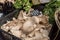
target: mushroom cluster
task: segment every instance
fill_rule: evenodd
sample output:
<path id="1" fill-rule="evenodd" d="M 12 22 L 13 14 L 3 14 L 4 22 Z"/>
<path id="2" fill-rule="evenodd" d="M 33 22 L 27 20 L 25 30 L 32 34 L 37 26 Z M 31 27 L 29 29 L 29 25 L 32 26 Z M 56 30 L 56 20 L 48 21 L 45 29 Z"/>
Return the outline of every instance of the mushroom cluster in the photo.
<path id="1" fill-rule="evenodd" d="M 44 15 L 32 16 L 33 17 L 29 16 L 27 16 L 29 15 L 25 13 L 27 12 L 22 11 L 21 10 L 17 19 L 15 18 L 14 17 L 12 21 L 7 21 L 7 23 L 1 26 L 1 30 L 2 29 L 11 34 L 17 37 L 22 39 L 23 40 L 50 40 L 49 36 L 48 36 L 51 28 L 51 24 L 49 24 L 48 20 L 49 22 L 48 18 L 50 17 Z"/>

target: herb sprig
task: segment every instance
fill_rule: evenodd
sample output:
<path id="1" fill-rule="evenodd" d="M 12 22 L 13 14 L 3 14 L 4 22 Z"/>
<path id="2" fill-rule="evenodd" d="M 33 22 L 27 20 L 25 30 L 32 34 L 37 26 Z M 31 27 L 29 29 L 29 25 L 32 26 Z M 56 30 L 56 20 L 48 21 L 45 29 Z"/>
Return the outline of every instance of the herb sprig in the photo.
<path id="1" fill-rule="evenodd" d="M 52 1 L 45 5 L 44 11 L 43 9 L 44 14 L 49 16 L 49 21 L 50 23 L 54 23 L 54 14 L 57 8 L 60 8 L 60 0 L 50 0 Z"/>
<path id="2" fill-rule="evenodd" d="M 15 0 L 14 5 L 15 8 L 17 9 L 21 9 L 22 8 L 26 11 L 27 11 L 31 8 L 32 4 L 33 3 L 29 2 L 29 0 Z"/>

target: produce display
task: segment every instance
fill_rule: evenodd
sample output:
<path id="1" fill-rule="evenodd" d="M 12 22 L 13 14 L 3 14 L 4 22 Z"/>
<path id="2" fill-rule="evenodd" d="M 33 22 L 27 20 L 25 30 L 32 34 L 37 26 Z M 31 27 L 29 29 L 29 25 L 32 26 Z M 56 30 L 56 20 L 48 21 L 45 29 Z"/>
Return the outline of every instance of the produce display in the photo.
<path id="1" fill-rule="evenodd" d="M 51 23 L 50 25 L 48 21 L 49 21 L 48 19 L 49 17 L 44 15 L 32 16 L 33 17 L 27 15 L 29 15 L 30 15 L 30 11 L 28 14 L 25 14 L 27 13 L 23 11 L 23 10 L 21 11 L 20 12 L 17 19 L 15 18 L 14 17 L 12 21 L 7 21 L 7 23 L 1 26 L 1 30 L 2 29 L 11 34 L 17 37 L 22 39 L 23 40 L 50 40 L 49 36 L 48 36 L 52 26 L 51 27 Z"/>
<path id="2" fill-rule="evenodd" d="M 58 35 L 60 28 L 60 21 L 59 23 L 60 19 L 60 0 L 0 0 L 0 16 L 1 20 L 0 21 L 0 26 L 2 24 L 1 28 L 1 29 L 10 34 L 13 35 L 22 40 L 53 40 L 54 39 L 55 40 L 60 34 Z M 5 24 L 3 24 L 4 23 L 3 19 L 6 19 Z M 10 15 L 9 17 L 10 13 L 12 15 L 10 19 L 9 20 Z M 16 9 L 16 14 L 13 14 L 13 11 L 14 13 Z M 1 22 L 2 20 L 2 23 Z"/>

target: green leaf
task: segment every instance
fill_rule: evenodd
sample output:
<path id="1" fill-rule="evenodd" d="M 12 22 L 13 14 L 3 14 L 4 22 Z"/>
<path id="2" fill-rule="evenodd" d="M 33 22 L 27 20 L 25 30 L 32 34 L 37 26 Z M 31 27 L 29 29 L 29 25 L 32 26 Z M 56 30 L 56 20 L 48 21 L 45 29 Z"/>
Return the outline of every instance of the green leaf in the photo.
<path id="1" fill-rule="evenodd" d="M 51 0 L 51 2 L 45 5 L 44 11 L 43 9 L 44 14 L 49 16 L 49 22 L 52 23 L 53 23 L 54 19 L 54 14 L 57 8 L 60 8 L 60 0 Z"/>
<path id="2" fill-rule="evenodd" d="M 16 0 L 14 4 L 15 8 L 20 9 L 18 8 L 22 8 L 26 11 L 29 11 L 30 7 L 31 9 L 32 3 L 29 2 L 29 0 Z"/>
<path id="3" fill-rule="evenodd" d="M 22 8 L 22 1 L 20 0 L 16 0 L 14 3 L 15 8 L 18 8 L 16 9 L 21 8 Z"/>

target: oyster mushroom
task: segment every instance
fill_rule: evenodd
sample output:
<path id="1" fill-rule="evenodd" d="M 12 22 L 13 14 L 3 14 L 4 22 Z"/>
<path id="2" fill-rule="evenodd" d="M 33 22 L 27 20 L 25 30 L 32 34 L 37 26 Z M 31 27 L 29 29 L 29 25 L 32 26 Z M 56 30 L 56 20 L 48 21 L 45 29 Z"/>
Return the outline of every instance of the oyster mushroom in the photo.
<path id="1" fill-rule="evenodd" d="M 32 38 L 30 38 L 26 37 L 28 38 L 24 38 L 24 40 L 35 40 Z"/>
<path id="2" fill-rule="evenodd" d="M 21 10 L 17 19 L 13 18 L 13 20 L 11 21 L 7 21 L 7 23 L 1 26 L 1 30 L 2 29 L 13 35 L 17 37 L 22 39 L 23 40 L 49 40 L 49 36 L 48 35 L 51 27 L 48 21 L 48 17 L 44 15 L 34 16 L 27 16 L 30 15 L 25 13 L 27 12 L 22 11 Z M 9 29 L 9 32 L 8 31 Z"/>
<path id="3" fill-rule="evenodd" d="M 35 38 L 35 40 L 39 40 L 43 39 L 43 37 L 41 33 L 38 32 L 40 31 L 36 31 L 35 34 L 34 40 Z"/>
<path id="4" fill-rule="evenodd" d="M 10 31 L 10 27 L 6 26 L 4 26 L 0 28 L 2 29 L 7 32 L 8 32 L 9 29 Z"/>
<path id="5" fill-rule="evenodd" d="M 39 24 L 43 24 L 44 25 L 48 24 L 48 15 L 47 17 L 44 15 L 45 16 L 41 15 L 43 16 L 38 16 L 39 18 L 39 22 L 40 20 Z"/>
<path id="6" fill-rule="evenodd" d="M 33 22 L 29 20 L 27 20 L 23 25 L 22 31 L 23 30 L 25 32 L 30 32 L 34 30 L 33 26 Z"/>
<path id="7" fill-rule="evenodd" d="M 22 9 L 22 11 L 20 11 L 18 18 L 20 20 L 22 20 L 28 18 L 26 12 L 25 13 Z"/>
<path id="8" fill-rule="evenodd" d="M 32 18 L 35 23 L 39 23 L 39 18 L 37 16 L 33 16 Z"/>
<path id="9" fill-rule="evenodd" d="M 16 30 L 11 29 L 10 32 L 11 30 L 11 34 L 15 35 L 16 37 L 20 38 L 22 34 L 22 31 Z"/>

